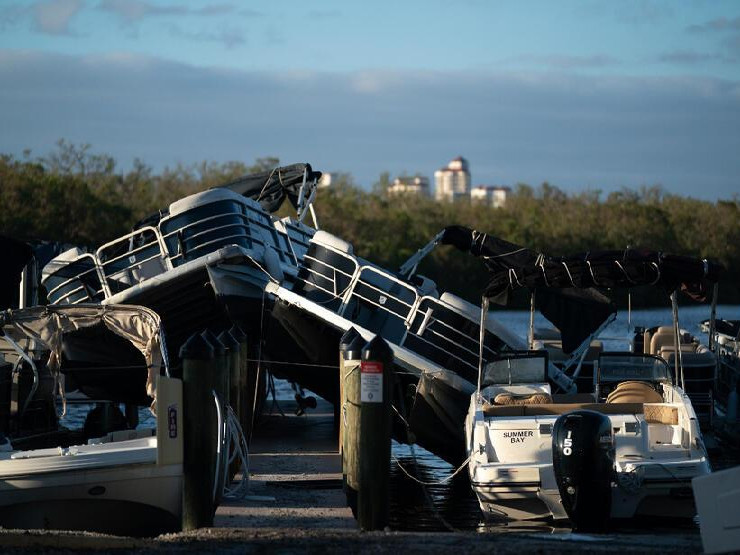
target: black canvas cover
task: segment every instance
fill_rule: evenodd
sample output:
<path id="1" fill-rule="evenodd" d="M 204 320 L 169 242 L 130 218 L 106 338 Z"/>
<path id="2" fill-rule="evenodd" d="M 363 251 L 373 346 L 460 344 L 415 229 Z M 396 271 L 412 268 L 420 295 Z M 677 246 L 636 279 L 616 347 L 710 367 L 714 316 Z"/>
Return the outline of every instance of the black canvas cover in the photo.
<path id="1" fill-rule="evenodd" d="M 566 353 L 571 353 L 601 326 L 612 314 L 616 313 L 616 307 L 612 301 L 595 289 L 591 288 L 583 289 L 568 288 L 562 289 L 549 289 L 543 288 L 537 290 L 535 298 L 536 306 L 545 317 L 561 331 L 562 350 Z"/>
<path id="2" fill-rule="evenodd" d="M 271 213 L 279 209 L 286 196 L 295 209 L 298 203 L 298 196 L 305 177 L 307 184 L 321 177 L 321 172 L 313 171 L 309 163 L 298 163 L 242 177 L 234 181 L 221 186 L 255 200 L 260 203 L 265 210 Z"/>
<path id="3" fill-rule="evenodd" d="M 259 202 L 263 209 L 270 213 L 277 211 L 287 197 L 295 209 L 297 208 L 299 192 L 305 178 L 307 184 L 321 177 L 321 172 L 314 171 L 309 163 L 297 163 L 243 176 L 234 181 L 218 186 L 230 190 Z M 146 217 L 133 226 L 133 231 L 146 226 L 157 226 L 161 219 L 168 215 L 168 210 L 166 209 Z"/>
<path id="4" fill-rule="evenodd" d="M 30 261 L 33 256 L 33 251 L 30 245 L 24 242 L 5 236 L 0 235 L 0 256 L 3 260 L 0 264 L 0 309 L 10 308 L 17 306 L 21 273 L 23 269 Z"/>
<path id="5" fill-rule="evenodd" d="M 492 276 L 483 294 L 494 302 L 506 305 L 510 291 L 525 287 L 536 292 L 536 302 L 543 315 L 561 330 L 564 351 L 570 352 L 599 327 L 615 309 L 610 300 L 595 289 L 625 288 L 655 284 L 669 293 L 679 289 L 695 300 L 704 301 L 710 288 L 707 283 L 716 283 L 722 269 L 720 265 L 707 260 L 669 254 L 646 249 L 628 249 L 617 251 L 593 251 L 565 257 L 552 257 L 463 226 L 452 226 L 445 229 L 440 243 L 452 245 L 483 259 Z"/>

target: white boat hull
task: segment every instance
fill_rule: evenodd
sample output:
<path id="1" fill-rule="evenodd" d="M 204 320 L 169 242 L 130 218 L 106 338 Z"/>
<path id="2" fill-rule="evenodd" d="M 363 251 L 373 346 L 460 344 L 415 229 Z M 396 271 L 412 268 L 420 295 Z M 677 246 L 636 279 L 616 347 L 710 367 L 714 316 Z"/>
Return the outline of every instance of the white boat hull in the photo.
<path id="1" fill-rule="evenodd" d="M 82 530 L 124 535 L 143 536 L 178 530 L 181 524 L 182 490 L 182 464 L 158 465 L 156 461 L 156 438 L 149 438 L 101 445 L 79 446 L 80 451 L 56 449 L 20 452 L 20 458 L 11 459 L 9 453 L 0 460 L 0 525 L 5 528 Z"/>

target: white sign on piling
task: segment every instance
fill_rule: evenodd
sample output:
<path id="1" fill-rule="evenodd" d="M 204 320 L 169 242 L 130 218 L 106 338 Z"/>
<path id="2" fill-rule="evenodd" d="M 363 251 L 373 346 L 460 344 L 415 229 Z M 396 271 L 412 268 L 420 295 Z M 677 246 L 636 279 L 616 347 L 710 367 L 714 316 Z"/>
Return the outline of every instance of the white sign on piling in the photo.
<path id="1" fill-rule="evenodd" d="M 376 361 L 363 361 L 361 364 L 361 402 L 366 403 L 383 403 L 383 363 Z"/>

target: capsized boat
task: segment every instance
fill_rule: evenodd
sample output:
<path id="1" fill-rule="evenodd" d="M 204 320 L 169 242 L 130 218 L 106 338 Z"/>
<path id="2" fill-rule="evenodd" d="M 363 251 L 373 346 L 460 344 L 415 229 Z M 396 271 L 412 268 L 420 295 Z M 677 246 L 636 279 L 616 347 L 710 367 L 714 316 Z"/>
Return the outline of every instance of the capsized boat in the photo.
<path id="1" fill-rule="evenodd" d="M 0 312 L 0 366 L 3 378 L 0 403 L 2 443 L 0 450 L 0 526 L 7 528 L 75 529 L 127 535 L 152 535 L 181 528 L 183 455 L 182 450 L 182 382 L 169 376 L 164 337 L 157 314 L 144 307 L 113 305 L 104 306 L 79 304 L 72 306 L 44 306 Z M 89 385 L 96 394 L 95 401 L 125 398 L 139 388 L 138 397 L 156 401 L 160 408 L 155 428 L 133 428 L 89 421 L 82 430 L 71 430 L 61 426 L 57 412 L 57 396 L 64 400 L 63 382 L 71 376 L 84 392 Z M 96 355 L 107 350 L 127 357 L 116 366 L 95 364 Z M 117 381 L 127 393 L 117 396 L 113 385 Z"/>
<path id="2" fill-rule="evenodd" d="M 99 247 L 93 253 L 74 248 L 59 255 L 43 268 L 42 284 L 46 287 L 50 304 L 102 303 L 147 305 L 159 314 L 168 333 L 171 360 L 177 360 L 179 347 L 194 333 L 207 327 L 214 330 L 228 329 L 236 320 L 251 338 L 258 336 L 262 326 L 262 314 L 265 308 L 264 286 L 271 281 L 282 281 L 296 275 L 298 262 L 305 252 L 314 230 L 303 223 L 304 216 L 313 212 L 312 203 L 320 172 L 314 172 L 309 164 L 295 164 L 247 176 L 233 182 L 179 199 L 163 210 L 137 223 L 131 232 Z M 296 218 L 277 219 L 270 214 L 279 208 L 286 198 L 299 210 Z"/>
<path id="3" fill-rule="evenodd" d="M 398 347 L 399 405 L 403 417 L 415 427 L 419 441 L 458 463 L 464 458 L 461 431 L 468 397 L 474 388 L 478 336 L 477 307 L 450 293 L 438 294 L 435 284 L 421 276 L 386 270 L 356 256 L 347 242 L 303 223 L 308 213 L 317 225 L 312 203 L 319 174 L 307 164 L 296 164 L 249 177 L 175 201 L 167 209 L 137 224 L 132 232 L 89 253 L 74 248 L 59 255 L 44 268 L 42 280 L 54 305 L 96 302 L 103 304 L 132 303 L 150 307 L 159 313 L 168 332 L 171 359 L 190 334 L 205 327 L 222 330 L 236 320 L 251 339 L 250 352 L 276 375 L 294 381 L 338 405 L 339 399 L 337 351 L 340 336 L 353 325 L 367 338 L 378 332 Z M 490 353 L 523 346 L 499 324 L 491 320 L 486 341 Z M 286 197 L 296 206 L 297 217 L 278 219 L 271 215 Z M 423 393 L 416 404 L 407 393 L 409 384 L 415 388 L 420 381 Z M 449 441 L 449 434 L 459 435 L 459 441 Z"/>
<path id="4" fill-rule="evenodd" d="M 498 361 L 480 365 L 478 391 L 472 395 L 466 425 L 470 480 L 485 514 L 508 519 L 569 518 L 576 528 L 600 528 L 612 519 L 629 518 L 639 515 L 689 517 L 695 513 L 688 481 L 711 471 L 696 415 L 685 389 L 685 378 L 679 355 L 675 360 L 672 377 L 664 357 L 634 352 L 600 353 L 594 368 L 592 392 L 559 395 L 546 380 L 546 351 L 518 355 L 503 354 Z M 676 289 L 698 291 L 705 281 L 716 282 L 721 269 L 711 263 L 649 251 L 597 252 L 557 259 L 515 248 L 519 260 L 485 258 L 492 275 L 483 299 L 505 299 L 509 291 L 527 286 L 538 294 L 563 287 L 575 296 L 582 287 L 593 293 L 593 287 L 627 287 L 650 283 L 670 294 L 674 312 L 673 338 L 678 334 Z M 600 327 L 601 317 L 577 319 L 566 303 L 558 302 L 554 311 L 552 305 L 542 312 L 562 330 L 564 340 L 574 345 Z M 478 249 L 484 251 L 488 239 L 479 233 Z"/>

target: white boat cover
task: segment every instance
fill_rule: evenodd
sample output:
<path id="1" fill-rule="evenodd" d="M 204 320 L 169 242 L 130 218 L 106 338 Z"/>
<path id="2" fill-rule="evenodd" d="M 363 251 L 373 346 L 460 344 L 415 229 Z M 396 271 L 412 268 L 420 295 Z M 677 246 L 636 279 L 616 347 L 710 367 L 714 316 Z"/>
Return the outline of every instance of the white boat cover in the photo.
<path id="1" fill-rule="evenodd" d="M 47 366 L 59 385 L 59 374 L 62 352 L 62 340 L 65 333 L 102 324 L 114 333 L 128 340 L 144 356 L 148 370 L 146 387 L 148 396 L 156 398 L 156 377 L 162 364 L 168 367 L 164 338 L 159 317 L 154 311 L 145 307 L 129 305 L 111 305 L 77 304 L 75 305 L 48 305 L 0 312 L 0 333 L 7 336 L 17 344 L 29 339 L 50 352 Z"/>

